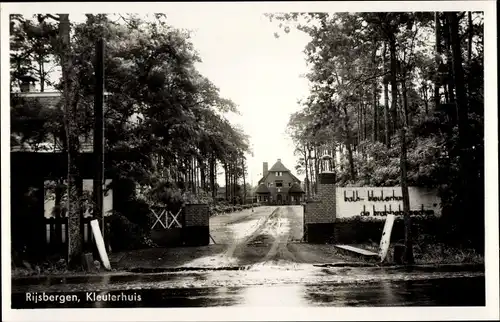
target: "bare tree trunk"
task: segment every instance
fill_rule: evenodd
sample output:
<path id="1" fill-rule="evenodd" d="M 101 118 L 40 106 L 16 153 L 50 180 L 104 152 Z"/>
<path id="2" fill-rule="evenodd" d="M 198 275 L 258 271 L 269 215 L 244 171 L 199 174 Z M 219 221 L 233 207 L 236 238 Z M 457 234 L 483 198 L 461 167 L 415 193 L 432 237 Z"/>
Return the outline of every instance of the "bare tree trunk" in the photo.
<path id="1" fill-rule="evenodd" d="M 366 119 L 367 119 L 366 105 L 364 104 L 362 104 L 362 114 L 363 132 L 363 140 L 366 140 L 367 138 L 367 123 Z"/>
<path id="2" fill-rule="evenodd" d="M 307 198 L 310 199 L 311 195 L 310 181 L 309 168 L 309 164 L 310 152 L 308 156 L 307 153 L 308 149 L 305 145 L 304 148 L 304 161 L 306 178 L 306 182 L 305 189 L 306 187 Z"/>
<path id="3" fill-rule="evenodd" d="M 450 102 L 449 97 L 448 86 L 446 85 L 444 86 L 443 87 L 444 93 L 445 103 L 448 104 Z"/>
<path id="4" fill-rule="evenodd" d="M 427 88 L 426 84 L 424 82 L 422 89 L 422 94 L 424 102 L 425 110 L 425 114 L 428 115 L 429 111 L 428 103 Z"/>
<path id="5" fill-rule="evenodd" d="M 403 106 L 405 117 L 405 119 L 406 125 L 410 124 L 409 116 L 408 103 L 407 93 L 406 82 L 406 77 L 404 76 L 401 83 L 402 88 Z M 405 70 L 404 75 L 406 75 L 406 71 Z"/>
<path id="6" fill-rule="evenodd" d="M 318 189 L 319 171 L 319 166 L 320 164 L 318 155 L 319 155 L 317 146 L 314 149 L 314 157 L 315 155 L 314 162 L 314 166 L 315 182 L 314 189 L 316 196 L 318 193 Z"/>
<path id="7" fill-rule="evenodd" d="M 311 191 L 313 196 L 315 195 L 314 191 L 316 190 L 314 189 L 313 189 L 315 184 L 314 181 L 314 163 L 311 155 L 312 149 L 309 145 L 307 148 L 308 152 L 309 166 L 309 173 L 310 181 L 309 183 L 310 187 L 310 191 Z"/>
<path id="8" fill-rule="evenodd" d="M 473 29 L 472 14 L 469 10 L 468 15 L 468 41 L 467 46 L 468 44 L 467 57 L 467 62 L 470 64 L 472 57 L 472 51 L 473 33 Z"/>
<path id="9" fill-rule="evenodd" d="M 351 132 L 349 128 L 349 122 L 347 108 L 345 104 L 343 104 L 344 118 L 344 128 L 346 132 L 346 136 L 347 138 L 346 143 L 346 147 L 348 155 L 349 168 L 350 172 L 350 177 L 352 181 L 356 181 L 356 172 L 354 162 L 352 144 Z"/>
<path id="10" fill-rule="evenodd" d="M 375 78 L 372 83 L 372 99 L 373 111 L 372 136 L 372 140 L 373 142 L 377 142 L 378 138 L 378 107 L 377 82 L 377 78 Z M 377 66 L 376 61 L 376 55 L 378 47 L 379 46 L 376 42 L 372 53 L 372 67 L 374 70 Z"/>
<path id="11" fill-rule="evenodd" d="M 201 159 L 199 163 L 200 165 L 200 181 L 201 189 L 206 192 L 207 191 L 206 176 L 206 163 L 204 159 L 202 161 Z"/>
<path id="12" fill-rule="evenodd" d="M 384 77 L 383 81 L 384 89 L 384 119 L 385 141 L 387 148 L 390 148 L 390 137 L 391 133 L 390 129 L 389 110 L 389 104 L 388 83 L 388 78 Z M 386 58 L 387 45 L 388 44 L 384 43 L 383 57 L 384 61 L 384 70 L 388 69 L 387 68 L 387 56 Z"/>
<path id="13" fill-rule="evenodd" d="M 54 217 L 58 219 L 63 217 L 62 216 L 62 199 L 64 191 L 63 185 L 64 183 L 65 182 L 61 179 L 56 179 L 55 196 L 55 204 L 54 211 L 55 209 Z M 56 236 L 62 236 L 62 225 L 56 225 L 56 227 L 55 232 Z"/>
<path id="14" fill-rule="evenodd" d="M 233 167 L 234 178 L 233 185 L 233 203 L 236 204 L 237 194 L 237 184 L 238 180 L 237 165 L 237 159 Z"/>
<path id="15" fill-rule="evenodd" d="M 467 52 L 467 64 L 470 66 L 472 58 L 472 54 L 473 34 L 473 27 L 472 14 L 469 10 L 468 15 L 468 38 L 467 47 L 468 45 Z M 467 84 L 467 96 L 470 97 L 470 93 L 469 84 Z"/>
<path id="16" fill-rule="evenodd" d="M 336 144 L 334 141 L 332 144 L 332 150 L 331 157 L 332 155 L 331 163 L 331 167 L 332 171 L 334 174 L 335 178 L 334 180 L 336 181 L 337 174 L 336 167 Z"/>
<path id="17" fill-rule="evenodd" d="M 396 47 L 396 43 L 395 36 L 391 35 L 389 38 L 390 63 L 390 72 L 391 78 L 390 76 L 391 90 L 391 106 L 392 128 L 392 133 L 395 133 L 398 127 L 397 122 L 398 118 L 397 105 L 398 98 L 397 73 L 397 66 Z"/>
<path id="18" fill-rule="evenodd" d="M 229 186 L 230 184 L 229 179 L 228 164 L 226 163 L 224 163 L 225 182 L 225 195 L 226 201 L 229 201 L 229 196 L 230 190 Z"/>
<path id="19" fill-rule="evenodd" d="M 243 191 L 244 189 L 243 196 L 244 194 L 243 200 L 243 204 L 247 204 L 246 203 L 247 198 L 246 200 L 247 195 L 246 186 L 245 164 L 245 159 L 246 158 L 242 157 L 242 161 L 243 177 Z"/>
<path id="20" fill-rule="evenodd" d="M 38 59 L 39 67 L 39 71 L 40 92 L 44 92 L 45 78 L 44 61 L 43 63 L 44 58 L 43 56 L 39 56 L 39 61 Z"/>
<path id="21" fill-rule="evenodd" d="M 214 200 L 215 201 L 217 197 L 217 191 L 215 182 L 216 176 L 216 160 L 214 154 L 212 153 L 210 164 L 210 188 L 212 193 L 212 197 Z"/>
<path id="22" fill-rule="evenodd" d="M 213 174 L 214 172 L 213 181 L 213 192 L 215 196 L 215 199 L 218 195 L 218 165 L 216 157 L 214 155 L 213 162 Z"/>
<path id="23" fill-rule="evenodd" d="M 401 176 L 401 182 L 403 202 L 403 210 L 405 229 L 405 264 L 410 265 L 414 264 L 412 233 L 411 225 L 410 208 L 409 195 L 407 179 L 407 162 L 406 139 L 405 128 L 403 125 L 400 132 L 401 134 L 401 156 L 400 160 Z"/>
<path id="24" fill-rule="evenodd" d="M 355 181 L 356 177 L 355 169 L 354 164 L 353 156 L 353 152 L 351 144 L 348 142 L 346 145 L 347 150 L 348 154 L 348 158 L 350 169 L 349 167 L 351 180 Z"/>
<path id="25" fill-rule="evenodd" d="M 197 162 L 195 157 L 192 157 L 192 162 L 191 160 L 192 168 L 192 176 L 193 192 L 196 196 L 197 194 Z"/>
<path id="26" fill-rule="evenodd" d="M 460 43 L 459 26 L 459 19 L 456 12 L 448 12 L 446 13 L 449 26 L 453 64 L 453 68 L 457 97 L 456 101 L 458 120 L 458 140 L 460 161 L 459 164 L 461 184 L 460 199 L 459 197 L 464 214 L 468 214 L 470 205 L 468 189 L 468 179 L 470 175 L 468 172 L 470 160 L 468 150 L 468 103 L 464 80 L 464 72 L 462 64 L 462 56 Z M 459 220 L 462 221 L 463 217 Z"/>
<path id="27" fill-rule="evenodd" d="M 372 101 L 373 107 L 373 117 L 372 132 L 373 130 L 372 136 L 372 140 L 374 143 L 378 141 L 379 124 L 378 115 L 378 104 L 377 85 L 375 81 L 373 84 L 373 103 Z"/>
<path id="28" fill-rule="evenodd" d="M 434 104 L 435 109 L 438 109 L 440 102 L 440 96 L 439 91 L 440 87 L 439 74 L 439 67 L 441 62 L 440 55 L 440 29 L 439 13 L 435 11 L 435 18 L 434 16 L 435 22 L 435 62 L 436 66 L 434 86 Z"/>
<path id="29" fill-rule="evenodd" d="M 356 105 L 357 117 L 358 128 L 357 135 L 357 145 L 359 146 L 362 140 L 362 112 L 361 103 L 360 103 Z"/>
<path id="30" fill-rule="evenodd" d="M 68 150 L 67 157 L 67 203 L 68 225 L 68 239 L 67 243 L 68 247 L 67 260 L 70 266 L 77 267 L 81 262 L 81 255 L 83 251 L 83 247 L 81 231 L 81 220 L 80 205 L 77 186 L 78 178 L 77 158 L 78 152 L 78 138 L 75 123 L 76 111 L 76 107 L 74 103 L 73 83 L 72 74 L 72 67 L 70 53 L 70 23 L 68 14 L 59 14 L 59 33 L 61 47 L 60 50 L 63 84 L 63 102 L 64 114 L 63 119 Z"/>
<path id="31" fill-rule="evenodd" d="M 229 199 L 231 204 L 233 201 L 233 187 L 234 183 L 233 168 L 232 162 L 230 162 L 229 165 Z"/>
<path id="32" fill-rule="evenodd" d="M 447 85 L 445 88 L 445 92 L 447 103 L 451 103 L 455 102 L 454 88 L 453 73 L 453 67 L 451 49 L 451 43 L 449 28 L 449 24 L 448 22 L 443 26 L 445 35 L 444 39 L 445 43 L 445 48 L 447 64 L 448 74 L 447 81 Z"/>

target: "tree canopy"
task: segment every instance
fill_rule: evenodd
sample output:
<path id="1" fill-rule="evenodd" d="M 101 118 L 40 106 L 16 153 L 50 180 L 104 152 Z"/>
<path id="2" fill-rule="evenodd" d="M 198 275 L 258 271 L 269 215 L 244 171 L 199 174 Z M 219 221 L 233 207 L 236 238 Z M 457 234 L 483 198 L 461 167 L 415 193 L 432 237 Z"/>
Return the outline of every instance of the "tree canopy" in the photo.
<path id="1" fill-rule="evenodd" d="M 69 15 L 38 14 L 30 17 L 19 15 L 11 15 L 11 112 L 12 124 L 11 141 L 13 149 L 27 149 L 37 151 L 53 142 L 52 148 L 68 154 L 68 195 L 73 194 L 79 170 L 74 166 L 77 154 L 92 143 L 94 120 L 94 94 L 96 90 L 96 42 L 104 40 L 104 87 L 106 93 L 104 107 L 106 153 L 123 152 L 141 157 L 115 161 L 110 171 L 117 178 L 133 182 L 141 192 L 136 196 L 136 189 L 132 189 L 130 198 L 140 199 L 151 206 L 156 205 L 175 207 L 184 202 L 211 201 L 216 199 L 218 187 L 217 178 L 219 168 L 224 168 L 226 175 L 226 191 L 226 200 L 234 200 L 241 189 L 236 189 L 245 172 L 244 157 L 249 148 L 248 137 L 242 130 L 232 125 L 226 118 L 226 113 L 238 113 L 237 105 L 229 99 L 221 97 L 218 87 L 196 69 L 196 63 L 201 61 L 191 41 L 189 32 L 170 26 L 167 17 L 162 14 L 144 16 L 130 15 L 87 14 L 83 22 L 74 22 Z M 37 81 L 41 92 L 45 92 L 49 86 L 61 94 L 56 104 L 49 104 L 41 99 L 32 99 L 19 94 L 19 87 L 27 78 Z M 71 195 L 66 206 L 75 208 L 68 211 L 68 218 L 77 218 L 80 197 Z M 130 220 L 144 223 L 144 215 L 122 207 L 124 211 L 128 211 Z M 60 79 L 54 79 L 52 70 L 62 70 Z"/>
<path id="2" fill-rule="evenodd" d="M 301 102 L 303 109 L 290 117 L 289 132 L 300 156 L 297 168 L 304 170 L 313 195 L 317 175 L 321 169 L 320 156 L 326 154 L 332 155 L 338 185 L 392 186 L 401 184 L 400 151 L 401 136 L 399 129 L 405 129 L 407 145 L 406 159 L 408 184 L 438 189 L 443 200 L 443 213 L 448 214 L 466 230 L 464 209 L 464 205 L 484 204 L 483 179 L 484 126 L 483 121 L 483 12 L 432 12 L 378 12 L 374 13 L 285 13 L 268 15 L 271 21 L 279 21 L 278 39 L 295 28 L 309 35 L 310 41 L 304 50 L 309 69 L 310 95 Z M 474 222 L 480 227 L 483 217 L 478 215 Z M 480 207 L 475 213 L 482 213 L 484 208 Z"/>

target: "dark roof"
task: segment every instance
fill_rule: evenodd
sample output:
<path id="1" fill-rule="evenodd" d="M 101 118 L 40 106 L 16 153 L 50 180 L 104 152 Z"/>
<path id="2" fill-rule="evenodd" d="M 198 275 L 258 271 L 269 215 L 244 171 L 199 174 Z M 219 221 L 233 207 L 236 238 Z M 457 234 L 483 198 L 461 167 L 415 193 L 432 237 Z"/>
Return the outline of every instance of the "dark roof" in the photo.
<path id="1" fill-rule="evenodd" d="M 300 180 L 290 172 L 290 174 L 294 180 L 298 183 L 301 183 L 301 180 Z"/>
<path id="2" fill-rule="evenodd" d="M 293 175 L 291 171 L 284 166 L 280 159 L 278 159 L 278 160 L 268 171 L 267 175 L 264 176 L 258 181 L 259 183 L 264 182 L 267 177 L 272 172 L 277 172 L 275 171 L 283 172 L 287 172 L 292 176 L 293 180 L 299 183 L 302 182 L 294 175 Z"/>
<path id="3" fill-rule="evenodd" d="M 305 193 L 305 192 L 302 188 L 298 183 L 293 183 L 290 189 L 289 188 L 289 193 Z"/>
<path id="4" fill-rule="evenodd" d="M 282 164 L 280 159 L 278 159 L 276 163 L 269 169 L 269 172 L 274 172 L 278 171 L 283 172 L 290 171 Z"/>
<path id="5" fill-rule="evenodd" d="M 257 187 L 256 192 L 256 193 L 260 193 L 262 194 L 266 193 L 270 193 L 270 192 L 266 185 L 265 184 L 261 184 Z"/>

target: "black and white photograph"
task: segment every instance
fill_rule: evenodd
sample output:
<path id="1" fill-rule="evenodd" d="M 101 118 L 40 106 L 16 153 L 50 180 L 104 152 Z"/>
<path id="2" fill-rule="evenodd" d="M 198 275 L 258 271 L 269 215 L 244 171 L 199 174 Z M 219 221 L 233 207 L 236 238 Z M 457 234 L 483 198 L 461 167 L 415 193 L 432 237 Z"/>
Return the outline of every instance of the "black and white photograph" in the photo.
<path id="1" fill-rule="evenodd" d="M 495 1 L 382 2 L 329 2 L 77 3 L 10 3 L 1 5 L 2 105 L 2 293 L 5 321 L 38 320 L 182 320 L 188 317 L 197 320 L 334 320 L 356 316 L 357 320 L 396 319 L 499 319 L 499 256 L 496 7 Z"/>

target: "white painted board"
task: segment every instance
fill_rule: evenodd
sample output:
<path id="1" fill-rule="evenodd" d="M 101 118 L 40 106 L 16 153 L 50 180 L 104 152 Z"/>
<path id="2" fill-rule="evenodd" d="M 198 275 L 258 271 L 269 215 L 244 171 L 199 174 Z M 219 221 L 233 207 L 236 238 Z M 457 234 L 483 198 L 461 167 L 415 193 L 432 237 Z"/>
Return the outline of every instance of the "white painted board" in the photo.
<path id="1" fill-rule="evenodd" d="M 336 218 L 348 218 L 358 216 L 373 218 L 384 220 L 389 213 L 403 218 L 403 201 L 401 187 L 337 187 L 335 195 L 336 201 Z M 434 216 L 439 217 L 441 214 L 441 201 L 436 190 L 417 187 L 408 187 L 410 202 L 410 213 L 412 216 L 421 215 L 433 217 Z"/>
<path id="2" fill-rule="evenodd" d="M 388 251 L 390 243 L 390 239 L 394 222 L 395 218 L 395 215 L 389 214 L 391 215 L 387 215 L 380 244 L 379 251 L 379 255 L 382 263 L 384 261 Z"/>
<path id="3" fill-rule="evenodd" d="M 95 219 L 90 222 L 91 223 L 92 231 L 94 236 L 101 260 L 106 269 L 110 270 L 111 269 L 109 259 L 106 250 L 103 238 L 99 227 L 98 221 L 99 220 Z"/>

